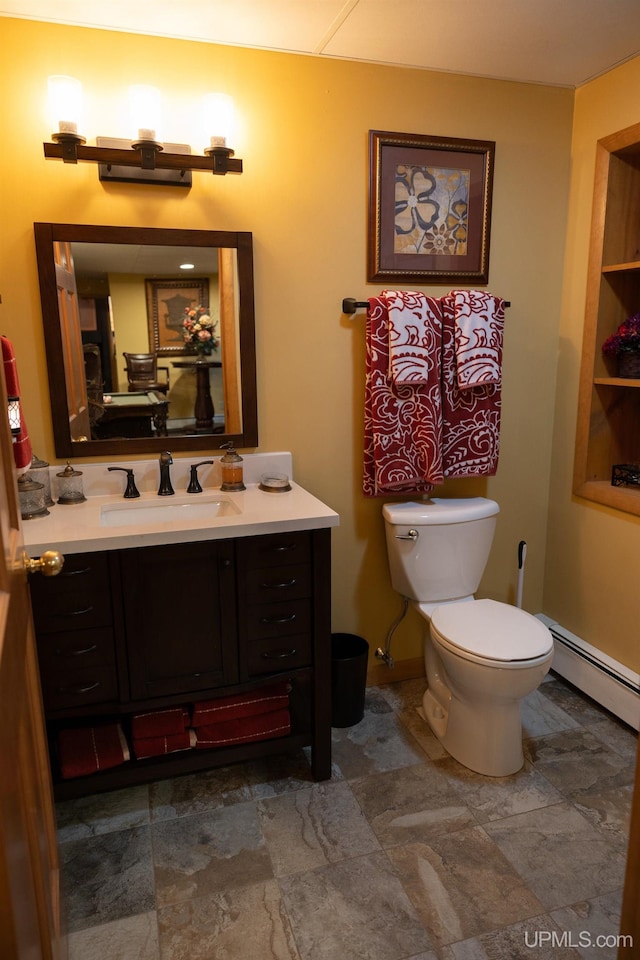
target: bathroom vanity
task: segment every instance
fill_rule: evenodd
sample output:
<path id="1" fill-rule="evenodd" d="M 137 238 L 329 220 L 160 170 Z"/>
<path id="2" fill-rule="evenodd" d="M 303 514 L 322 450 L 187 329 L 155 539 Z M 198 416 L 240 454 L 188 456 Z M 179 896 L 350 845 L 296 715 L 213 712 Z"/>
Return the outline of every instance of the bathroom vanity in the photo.
<path id="1" fill-rule="evenodd" d="M 318 780 L 330 777 L 330 673 L 330 528 L 338 523 L 338 515 L 296 484 L 286 493 L 265 492 L 249 475 L 245 492 L 222 494 L 216 485 L 217 460 L 202 494 L 186 497 L 184 480 L 191 460 L 174 464 L 175 497 L 157 497 L 157 462 L 134 463 L 141 499 L 124 501 L 121 494 L 90 495 L 100 487 L 120 490 L 123 482 L 100 465 L 87 465 L 89 496 L 83 504 L 50 507 L 50 516 L 24 524 L 25 548 L 31 557 L 54 547 L 65 555 L 63 571 L 55 578 L 32 577 L 31 590 L 55 794 L 61 799 L 309 747 L 313 777 Z M 144 760 L 134 760 L 88 776 L 63 779 L 56 747 L 59 730 L 117 720 L 128 735 L 132 715 L 261 690 L 284 679 L 290 684 L 290 732 L 285 736 L 212 749 L 192 749 Z M 257 454 L 248 474 L 263 467 Z"/>

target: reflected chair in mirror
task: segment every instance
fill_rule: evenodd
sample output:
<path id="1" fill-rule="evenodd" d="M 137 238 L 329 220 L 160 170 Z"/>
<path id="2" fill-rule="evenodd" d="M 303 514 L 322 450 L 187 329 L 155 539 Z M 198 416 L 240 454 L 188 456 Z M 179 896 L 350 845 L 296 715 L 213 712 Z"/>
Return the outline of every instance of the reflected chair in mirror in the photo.
<path id="1" fill-rule="evenodd" d="M 126 370 L 129 392 L 152 391 L 158 391 L 166 395 L 170 387 L 169 376 L 169 368 L 165 366 L 158 366 L 156 353 L 131 353 L 123 352 L 126 363 Z M 159 372 L 163 372 L 167 378 L 161 381 L 158 376 Z"/>

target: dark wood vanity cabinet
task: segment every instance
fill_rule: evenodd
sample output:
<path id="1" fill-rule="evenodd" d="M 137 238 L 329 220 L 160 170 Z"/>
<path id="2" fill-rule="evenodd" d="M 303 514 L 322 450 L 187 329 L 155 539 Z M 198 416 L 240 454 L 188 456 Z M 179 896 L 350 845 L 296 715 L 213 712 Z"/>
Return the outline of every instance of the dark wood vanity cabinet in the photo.
<path id="1" fill-rule="evenodd" d="M 56 578 L 32 578 L 31 588 L 45 710 L 49 728 L 54 788 L 57 798 L 71 797 L 310 746 L 312 773 L 318 781 L 330 777 L 330 530 L 324 529 L 240 538 L 67 555 L 62 573 Z M 256 690 L 285 678 L 290 684 L 291 733 L 286 737 L 213 749 L 183 751 L 151 760 L 135 761 L 86 777 L 62 780 L 56 756 L 56 737 L 61 728 L 118 720 L 127 734 L 132 714 Z"/>

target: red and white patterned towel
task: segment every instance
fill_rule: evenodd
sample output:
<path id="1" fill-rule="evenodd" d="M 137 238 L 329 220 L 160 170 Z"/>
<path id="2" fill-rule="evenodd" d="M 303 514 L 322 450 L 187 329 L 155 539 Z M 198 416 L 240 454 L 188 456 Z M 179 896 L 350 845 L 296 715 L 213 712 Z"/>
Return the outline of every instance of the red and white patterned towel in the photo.
<path id="1" fill-rule="evenodd" d="M 503 300 L 479 291 L 464 291 L 457 303 L 455 292 L 439 299 L 412 292 L 389 291 L 368 300 L 366 342 L 363 490 L 366 497 L 411 493 L 429 493 L 446 478 L 490 476 L 497 472 L 500 433 Z M 464 332 L 473 328 L 475 310 L 479 316 L 477 337 Z M 459 365 L 455 339 L 459 325 L 458 340 L 463 361 Z M 456 325 L 457 311 L 465 322 Z M 466 364 L 465 345 L 470 345 Z M 459 383 L 461 367 L 464 386 Z"/>
<path id="2" fill-rule="evenodd" d="M 397 384 L 429 384 L 433 374 L 433 358 L 440 346 L 441 315 L 437 301 L 420 293 L 400 291 L 383 291 L 382 295 L 385 299 L 388 311 L 389 337 L 389 378 Z"/>
<path id="3" fill-rule="evenodd" d="M 14 437 L 13 449 L 15 464 L 19 474 L 25 473 L 31 465 L 32 459 L 32 449 L 21 404 L 19 404 L 21 429 L 19 434 Z M 7 337 L 1 336 L 2 353 L 7 394 L 20 399 L 20 391 L 17 367 L 13 345 Z"/>
<path id="4" fill-rule="evenodd" d="M 501 386 L 501 376 L 504 312 L 504 300 L 482 291 L 474 290 L 452 291 L 455 304 L 455 357 L 458 387 L 462 390 L 488 385 Z"/>
<path id="5" fill-rule="evenodd" d="M 389 316 L 386 296 L 369 299 L 367 314 L 365 401 L 363 491 L 366 496 L 420 492 L 430 493 L 434 486 L 442 482 L 441 349 L 441 328 L 439 300 L 428 297 L 433 326 L 429 334 L 434 350 L 428 358 L 426 381 L 411 385 L 395 382 L 389 378 Z"/>
<path id="6" fill-rule="evenodd" d="M 458 384 L 455 350 L 455 302 L 453 294 L 442 298 L 443 318 L 442 447 L 443 473 L 446 478 L 463 478 L 495 475 L 498 465 L 501 412 L 501 386 L 492 384 L 461 389 Z"/>

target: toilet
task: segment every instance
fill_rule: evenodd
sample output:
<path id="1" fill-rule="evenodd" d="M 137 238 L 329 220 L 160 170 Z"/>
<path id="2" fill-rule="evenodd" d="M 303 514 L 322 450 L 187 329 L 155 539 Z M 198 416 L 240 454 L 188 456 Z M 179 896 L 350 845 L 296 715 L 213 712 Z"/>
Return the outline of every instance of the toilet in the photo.
<path id="1" fill-rule="evenodd" d="M 554 653 L 551 633 L 537 618 L 510 604 L 474 597 L 489 556 L 500 506 L 483 497 L 461 499 L 434 499 L 421 502 L 387 503 L 383 508 L 389 566 L 393 588 L 410 601 L 426 622 L 424 650 L 427 685 L 422 704 L 422 714 L 446 751 L 463 765 L 485 776 L 504 777 L 516 772 L 524 765 L 520 701 L 538 687 L 549 670 Z"/>

